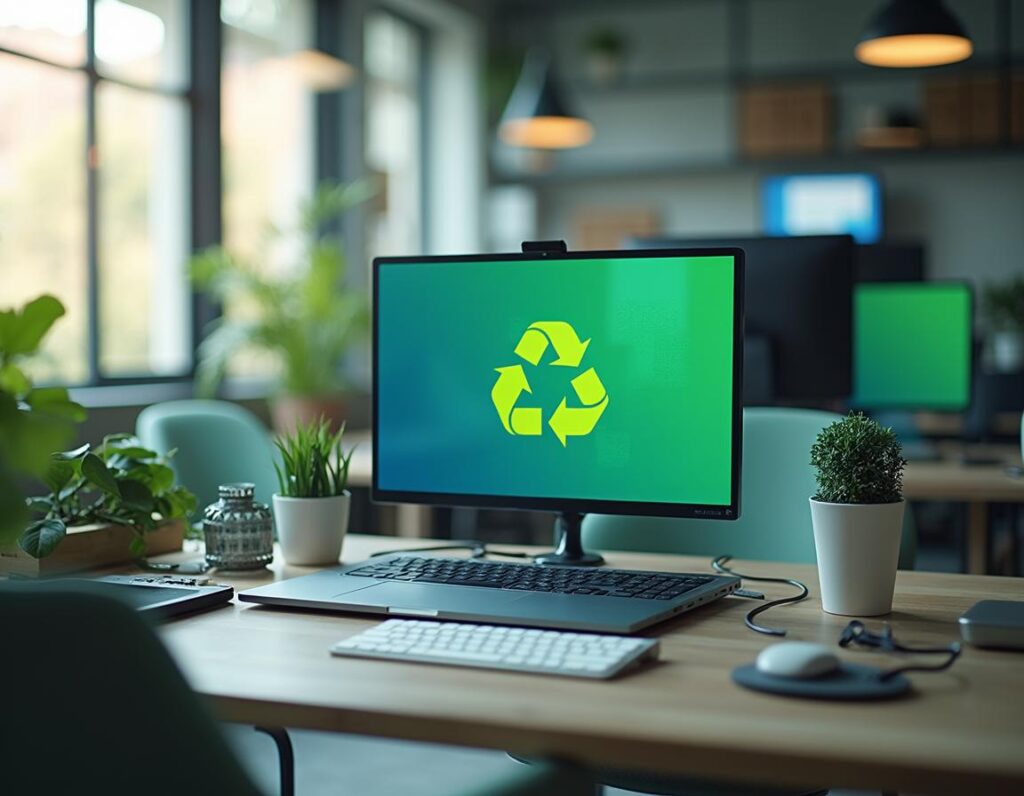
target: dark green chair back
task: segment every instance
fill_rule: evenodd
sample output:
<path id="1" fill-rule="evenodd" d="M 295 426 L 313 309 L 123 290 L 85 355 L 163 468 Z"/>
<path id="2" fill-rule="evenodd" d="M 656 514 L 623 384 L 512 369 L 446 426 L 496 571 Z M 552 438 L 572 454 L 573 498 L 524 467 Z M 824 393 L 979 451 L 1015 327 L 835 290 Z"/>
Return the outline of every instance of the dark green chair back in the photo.
<path id="1" fill-rule="evenodd" d="M 0 753 L 3 757 L 0 791 L 12 794 L 137 794 L 177 796 L 196 790 L 228 796 L 255 796 L 259 794 L 217 728 L 143 618 L 128 606 L 79 584 L 72 587 L 56 581 L 48 584 L 0 583 Z"/>

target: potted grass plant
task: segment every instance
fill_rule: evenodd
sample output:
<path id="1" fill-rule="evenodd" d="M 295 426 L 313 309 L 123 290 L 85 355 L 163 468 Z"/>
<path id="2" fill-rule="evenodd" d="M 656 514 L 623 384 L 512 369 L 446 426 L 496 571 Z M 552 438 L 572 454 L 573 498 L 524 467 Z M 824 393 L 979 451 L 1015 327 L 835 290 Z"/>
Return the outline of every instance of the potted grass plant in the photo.
<path id="1" fill-rule="evenodd" d="M 902 477 L 905 464 L 901 446 L 894 432 L 862 414 L 852 413 L 822 430 L 811 449 L 811 465 L 816 468 L 817 492 L 810 502 L 823 610 L 832 614 L 866 616 L 885 614 L 891 611 L 899 554 L 905 503 L 902 493 Z"/>
<path id="2" fill-rule="evenodd" d="M 281 550 L 286 562 L 293 565 L 330 565 L 338 562 L 348 523 L 351 497 L 346 488 L 350 461 L 354 449 L 342 454 L 343 423 L 337 432 L 332 432 L 330 424 L 323 416 L 316 421 L 306 424 L 299 423 L 291 433 L 274 439 L 282 461 L 275 463 L 279 482 L 279 493 L 273 495 L 273 510 Z"/>

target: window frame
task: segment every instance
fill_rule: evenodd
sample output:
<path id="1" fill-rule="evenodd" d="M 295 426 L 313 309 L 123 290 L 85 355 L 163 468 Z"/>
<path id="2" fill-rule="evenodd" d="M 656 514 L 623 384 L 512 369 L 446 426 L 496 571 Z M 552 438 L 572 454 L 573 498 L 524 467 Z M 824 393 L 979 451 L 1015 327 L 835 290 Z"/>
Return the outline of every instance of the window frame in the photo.
<path id="1" fill-rule="evenodd" d="M 99 176 L 97 166 L 97 90 L 103 82 L 151 95 L 169 97 L 182 101 L 188 111 L 187 185 L 185 195 L 188 250 L 194 253 L 223 242 L 223 143 L 221 139 L 221 66 L 223 35 L 219 1 L 185 0 L 187 39 L 187 75 L 182 86 L 175 88 L 147 85 L 113 75 L 100 74 L 95 51 L 95 0 L 86 0 L 85 62 L 75 66 L 0 45 L 0 53 L 65 71 L 85 75 L 85 139 L 84 143 L 86 247 L 87 379 L 67 385 L 85 396 L 96 397 L 95 388 L 137 387 L 166 385 L 168 396 L 190 392 L 196 369 L 196 352 L 207 324 L 220 316 L 220 307 L 199 291 L 189 290 L 191 321 L 185 329 L 192 358 L 188 370 L 177 375 L 144 374 L 117 376 L 104 375 L 100 366 Z M 339 92 L 320 93 L 315 97 L 312 141 L 315 182 L 342 179 L 346 170 L 342 155 L 343 104 Z M 313 0 L 314 47 L 343 58 L 342 23 L 347 20 L 348 5 L 342 0 Z"/>

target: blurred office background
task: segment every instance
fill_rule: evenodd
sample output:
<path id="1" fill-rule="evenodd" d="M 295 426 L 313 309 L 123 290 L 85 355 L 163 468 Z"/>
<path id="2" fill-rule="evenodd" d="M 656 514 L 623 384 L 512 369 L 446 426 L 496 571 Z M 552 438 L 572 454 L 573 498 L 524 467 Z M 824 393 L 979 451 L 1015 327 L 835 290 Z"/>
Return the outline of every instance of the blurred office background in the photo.
<path id="1" fill-rule="evenodd" d="M 635 237 L 747 238 L 765 233 L 765 179 L 775 175 L 867 174 L 881 196 L 877 244 L 895 247 L 877 268 L 917 280 L 967 280 L 976 295 L 1024 276 L 1024 0 L 947 0 L 946 5 L 970 36 L 974 54 L 960 63 L 928 68 L 881 68 L 858 63 L 853 49 L 883 0 L 113 0 L 0 0 L 0 306 L 14 305 L 45 291 L 57 295 L 68 308 L 34 373 L 38 379 L 69 385 L 91 412 L 80 434 L 85 441 L 132 427 L 139 409 L 153 402 L 193 396 L 197 347 L 215 318 L 251 319 L 260 309 L 240 297 L 214 303 L 188 279 L 188 256 L 218 243 L 271 276 L 304 266 L 293 241 L 267 232 L 294 228 L 301 206 L 323 182 L 370 179 L 377 192 L 335 224 L 348 256 L 343 289 L 367 294 L 372 256 L 515 251 L 523 239 L 564 238 L 572 249 L 617 248 Z M 975 379 L 995 373 L 999 393 L 980 416 L 968 407 L 898 414 L 914 439 L 1009 443 L 1020 437 L 1021 368 L 1011 333 L 996 356 L 996 325 L 979 310 L 974 318 Z M 509 145 L 498 133 L 514 85 L 538 91 L 545 68 L 567 112 L 589 124 L 576 147 L 556 149 Z M 547 538 L 550 518 L 493 512 L 463 513 L 440 510 L 433 515 L 433 531 L 508 541 Z M 264 351 L 242 351 L 231 357 L 221 395 L 244 403 L 267 420 L 282 364 Z M 923 567 L 961 568 L 964 515 L 959 505 L 932 503 L 917 510 Z M 369 424 L 368 342 L 362 341 L 343 361 L 345 412 L 351 429 Z M 1004 568 L 1019 573 L 1018 511 L 998 505 L 991 515 Z M 352 531 L 391 530 L 362 493 Z M 535 72 L 522 73 L 528 53 Z"/>

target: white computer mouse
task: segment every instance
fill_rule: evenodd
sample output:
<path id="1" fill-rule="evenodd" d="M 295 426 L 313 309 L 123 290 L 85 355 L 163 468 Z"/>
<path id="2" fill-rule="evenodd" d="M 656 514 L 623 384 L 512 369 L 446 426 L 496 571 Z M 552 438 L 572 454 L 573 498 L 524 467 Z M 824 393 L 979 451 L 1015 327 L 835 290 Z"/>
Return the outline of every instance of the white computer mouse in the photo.
<path id="1" fill-rule="evenodd" d="M 756 661 L 757 670 L 765 674 L 796 679 L 805 679 L 818 677 L 836 671 L 840 664 L 838 657 L 826 646 L 815 643 L 794 641 L 777 643 L 762 650 Z"/>

